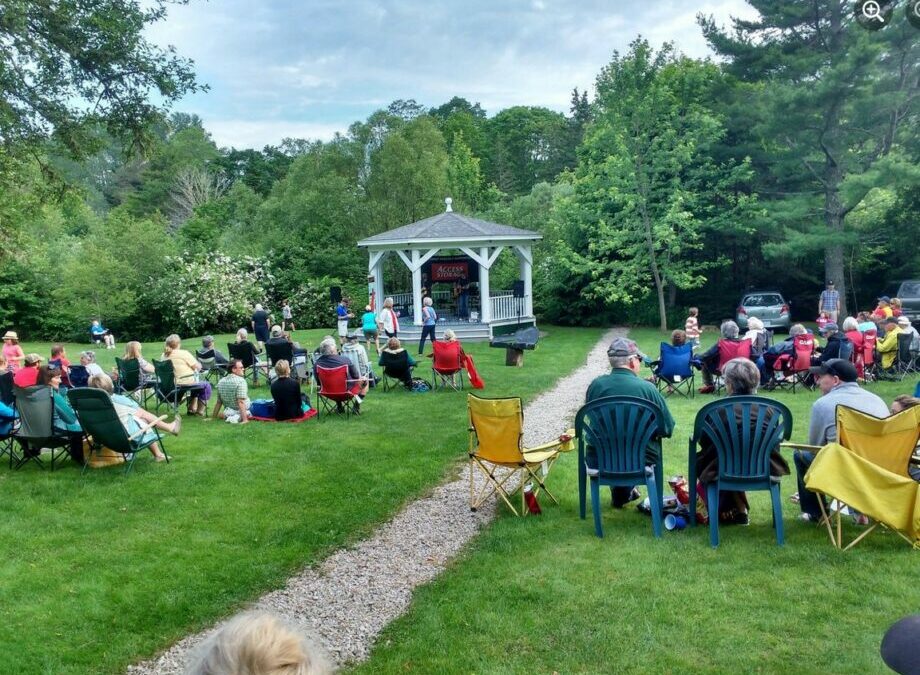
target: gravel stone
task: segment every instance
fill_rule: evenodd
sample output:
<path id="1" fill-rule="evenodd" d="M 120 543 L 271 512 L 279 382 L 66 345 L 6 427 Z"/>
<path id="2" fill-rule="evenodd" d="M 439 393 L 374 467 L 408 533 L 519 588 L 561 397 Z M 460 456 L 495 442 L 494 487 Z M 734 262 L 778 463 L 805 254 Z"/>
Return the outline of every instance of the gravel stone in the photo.
<path id="1" fill-rule="evenodd" d="M 284 587 L 268 593 L 254 604 L 255 608 L 273 611 L 304 632 L 327 653 L 331 661 L 341 665 L 357 662 L 367 658 L 377 636 L 387 624 L 405 612 L 411 601 L 413 590 L 437 576 L 473 537 L 494 518 L 498 499 L 491 500 L 474 513 L 468 509 L 469 489 L 468 468 L 464 467 L 457 478 L 436 488 L 431 495 L 410 503 L 390 521 L 380 526 L 370 538 L 336 552 L 316 567 L 306 568 L 288 580 Z M 583 402 L 586 389 L 594 378 L 609 371 L 606 350 L 613 337 L 626 334 L 624 330 L 612 329 L 606 333 L 588 354 L 585 365 L 557 381 L 552 389 L 540 395 L 525 407 L 524 445 L 535 445 L 559 435 L 571 425 L 574 414 Z M 201 641 L 219 628 L 220 624 L 209 630 L 185 637 L 159 656 L 128 668 L 131 675 L 170 675 L 184 672 L 190 653 Z"/>

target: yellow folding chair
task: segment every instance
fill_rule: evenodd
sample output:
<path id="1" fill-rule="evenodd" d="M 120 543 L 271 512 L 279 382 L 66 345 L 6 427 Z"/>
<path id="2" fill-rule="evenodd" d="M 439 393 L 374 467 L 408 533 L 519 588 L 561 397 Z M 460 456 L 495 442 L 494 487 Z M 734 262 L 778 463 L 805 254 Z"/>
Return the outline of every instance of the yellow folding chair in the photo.
<path id="1" fill-rule="evenodd" d="M 805 477 L 805 485 L 809 489 L 837 500 L 837 513 L 827 513 L 821 499 L 822 521 L 835 548 L 849 550 L 881 525 L 895 532 L 916 548 L 920 548 L 920 485 L 908 474 L 908 464 L 920 437 L 920 407 L 911 408 L 882 420 L 845 406 L 837 406 L 837 441 L 821 448 Z M 844 547 L 841 519 L 845 505 L 867 516 L 873 523 Z"/>
<path id="2" fill-rule="evenodd" d="M 532 482 L 535 498 L 543 490 L 555 503 L 559 503 L 545 485 L 545 479 L 560 453 L 574 449 L 574 429 L 570 429 L 560 439 L 532 448 L 524 448 L 522 444 L 523 434 L 523 414 L 521 398 L 485 399 L 468 394 L 469 428 L 470 487 L 470 508 L 474 512 L 488 499 L 497 492 L 516 516 L 528 514 L 523 488 L 526 482 Z M 486 478 L 480 488 L 476 489 L 474 477 L 477 467 Z M 511 500 L 517 492 L 521 494 L 520 513 Z M 507 470 L 500 475 L 496 472 L 501 468 Z"/>

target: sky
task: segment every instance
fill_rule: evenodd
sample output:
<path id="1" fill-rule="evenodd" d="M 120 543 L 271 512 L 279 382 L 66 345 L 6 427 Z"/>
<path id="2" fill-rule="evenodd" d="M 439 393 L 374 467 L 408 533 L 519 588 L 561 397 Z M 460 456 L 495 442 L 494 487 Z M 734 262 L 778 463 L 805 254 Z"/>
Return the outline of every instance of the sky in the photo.
<path id="1" fill-rule="evenodd" d="M 731 16 L 750 18 L 757 13 L 743 0 L 507 0 L 387 0 L 190 0 L 190 4 L 172 6 L 165 20 L 147 29 L 146 35 L 155 45 L 174 45 L 180 55 L 193 59 L 199 81 L 210 86 L 210 91 L 187 96 L 173 110 L 198 114 L 220 147 L 260 148 L 288 137 L 326 140 L 396 99 L 413 99 L 429 108 L 459 96 L 481 104 L 490 116 L 513 105 L 541 106 L 567 113 L 573 87 L 593 92 L 594 79 L 616 50 L 623 53 L 639 33 L 656 46 L 672 40 L 683 53 L 697 58 L 711 55 L 694 18 L 699 11 L 727 24 Z"/>

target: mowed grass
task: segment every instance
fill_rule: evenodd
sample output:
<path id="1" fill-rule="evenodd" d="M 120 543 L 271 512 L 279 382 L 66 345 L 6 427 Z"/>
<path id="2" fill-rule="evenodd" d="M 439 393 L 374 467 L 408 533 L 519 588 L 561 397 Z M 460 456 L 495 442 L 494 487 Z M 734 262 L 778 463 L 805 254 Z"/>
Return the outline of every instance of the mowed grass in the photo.
<path id="1" fill-rule="evenodd" d="M 378 389 L 367 396 L 360 418 L 316 420 L 301 424 L 252 423 L 244 426 L 186 418 L 180 437 L 165 439 L 172 464 L 155 464 L 145 452 L 128 478 L 117 468 L 81 473 L 75 464 L 53 472 L 30 465 L 15 472 L 0 464 L 0 493 L 2 500 L 0 579 L 0 673 L 114 673 L 233 612 L 282 582 L 300 567 L 322 560 L 331 550 L 361 538 L 408 501 L 425 493 L 464 460 L 467 443 L 465 394 L 445 392 L 419 394 Z M 504 352 L 481 344 L 467 344 L 486 383 L 485 396 L 519 395 L 527 400 L 582 363 L 601 331 L 547 327 L 548 335 L 536 351 L 526 353 L 524 369 L 504 367 Z M 97 351 L 99 364 L 108 371 L 123 349 Z M 316 346 L 324 331 L 303 331 L 294 335 L 303 345 Z M 50 344 L 25 343 L 24 350 L 48 356 Z M 161 344 L 146 344 L 143 352 L 149 360 L 161 354 Z M 69 344 L 68 356 L 74 363 L 86 345 Z M 251 390 L 252 398 L 269 397 L 266 388 Z M 427 358 L 417 374 L 430 378 Z M 218 336 L 217 345 L 223 349 L 230 336 Z M 192 350 L 200 343 L 188 339 L 183 346 Z"/>
<path id="2" fill-rule="evenodd" d="M 664 534 L 662 540 L 653 539 L 650 520 L 631 507 L 619 512 L 609 508 L 609 492 L 603 490 L 605 538 L 595 538 L 589 499 L 587 520 L 578 518 L 575 452 L 559 461 L 548 483 L 561 502 L 558 506 L 542 498 L 543 516 L 516 520 L 504 507 L 500 517 L 443 576 L 417 591 L 409 613 L 386 628 L 368 662 L 354 669 L 354 673 L 439 672 L 476 673 L 740 673 L 745 672 L 888 673 L 879 656 L 880 639 L 890 624 L 920 607 L 920 558 L 897 535 L 877 532 L 846 554 L 832 549 L 824 530 L 794 521 L 799 509 L 787 499 L 795 490 L 795 469 L 782 483 L 786 546 L 776 546 L 767 493 L 751 493 L 751 526 L 721 528 L 721 547 L 710 549 L 707 526 Z M 713 396 L 697 396 L 696 400 L 667 399 L 677 424 L 673 438 L 664 444 L 665 475 L 687 474 L 688 441 L 696 411 Z M 809 410 L 818 393 L 776 393 L 791 409 L 795 419 L 794 440 L 806 441 Z M 915 378 L 901 383 L 872 384 L 871 388 L 888 401 L 898 393 L 914 391 Z M 657 354 L 661 334 L 650 329 L 630 332 L 648 354 Z"/>

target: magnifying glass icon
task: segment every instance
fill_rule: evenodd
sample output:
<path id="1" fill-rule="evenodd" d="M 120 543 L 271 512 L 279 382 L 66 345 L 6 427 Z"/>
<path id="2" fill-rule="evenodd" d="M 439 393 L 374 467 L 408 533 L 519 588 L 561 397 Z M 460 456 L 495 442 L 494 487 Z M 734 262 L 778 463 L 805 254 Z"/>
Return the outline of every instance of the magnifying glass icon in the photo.
<path id="1" fill-rule="evenodd" d="M 874 20 L 884 24 L 885 20 L 882 14 L 881 8 L 877 0 L 867 0 L 862 4 L 861 11 L 864 18 L 871 21 Z"/>

